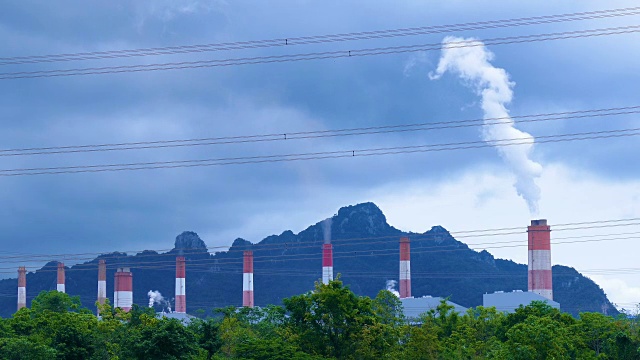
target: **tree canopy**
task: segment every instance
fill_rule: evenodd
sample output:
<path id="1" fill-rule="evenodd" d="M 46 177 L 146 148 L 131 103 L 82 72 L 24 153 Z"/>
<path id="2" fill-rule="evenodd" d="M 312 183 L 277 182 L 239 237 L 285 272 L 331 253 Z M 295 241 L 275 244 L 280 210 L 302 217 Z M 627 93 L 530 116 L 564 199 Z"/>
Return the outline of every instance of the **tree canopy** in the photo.
<path id="1" fill-rule="evenodd" d="M 134 307 L 128 314 L 111 307 L 108 302 L 100 307 L 100 319 L 81 306 L 78 298 L 54 291 L 41 293 L 33 300 L 31 308 L 23 308 L 7 319 L 0 319 L 0 359 L 203 359 L 307 360 L 322 359 L 611 359 L 640 359 L 640 328 L 638 319 L 614 318 L 598 313 L 582 313 L 576 318 L 540 302 L 534 302 L 507 315 L 494 309 L 479 307 L 460 314 L 444 301 L 437 308 L 409 321 L 403 317 L 402 304 L 396 296 L 384 289 L 373 299 L 356 295 L 338 279 L 326 285 L 318 282 L 313 291 L 286 299 L 281 306 L 216 309 L 213 317 L 195 318 L 188 323 L 157 316 L 150 308 Z"/>

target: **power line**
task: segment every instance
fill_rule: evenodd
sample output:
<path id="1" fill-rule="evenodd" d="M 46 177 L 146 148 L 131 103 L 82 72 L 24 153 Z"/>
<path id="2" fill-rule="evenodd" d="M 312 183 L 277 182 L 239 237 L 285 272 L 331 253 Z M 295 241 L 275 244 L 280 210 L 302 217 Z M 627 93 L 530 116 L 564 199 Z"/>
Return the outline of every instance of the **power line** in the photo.
<path id="1" fill-rule="evenodd" d="M 379 134 L 406 132 L 454 129 L 479 126 L 477 125 L 491 126 L 511 123 L 512 119 L 518 119 L 518 123 L 528 123 L 624 115 L 636 114 L 640 112 L 640 105 L 614 108 L 592 109 L 575 111 L 537 114 L 493 118 L 430 122 L 341 129 L 289 132 L 265 134 L 241 135 L 233 136 L 149 141 L 57 146 L 4 149 L 0 149 L 0 157 L 42 155 L 115 151 L 168 148 L 248 143 L 281 141 Z"/>
<path id="2" fill-rule="evenodd" d="M 527 277 L 526 268 L 521 273 L 515 274 L 504 273 L 499 271 L 480 273 L 475 272 L 471 273 L 447 271 L 433 272 L 427 272 L 411 271 L 412 278 L 454 278 L 462 279 L 471 277 L 486 278 L 506 278 Z M 301 276 L 308 277 L 318 275 L 322 271 L 297 271 L 293 272 L 284 270 L 270 269 L 264 269 L 259 272 L 255 272 L 253 276 Z M 363 272 L 342 270 L 338 271 L 343 277 L 380 278 L 386 277 L 392 279 L 398 276 L 397 272 Z M 580 273 L 600 275 L 618 275 L 635 274 L 640 272 L 640 268 L 628 268 L 624 269 L 614 268 L 609 269 L 598 269 L 594 271 L 589 269 L 575 270 Z M 243 271 L 241 270 L 222 270 L 214 272 L 217 274 L 233 274 L 242 275 Z M 203 270 L 195 270 L 189 265 L 187 269 L 188 274 L 211 273 L 211 271 Z M 576 274 L 554 274 L 554 277 L 574 277 Z M 159 270 L 155 268 L 134 268 L 131 270 Z M 66 274 L 72 279 L 76 270 Z M 15 296 L 15 293 L 8 294 Z M 621 274 L 620 270 L 624 271 Z"/>
<path id="3" fill-rule="evenodd" d="M 337 251 L 334 251 L 334 259 L 399 254 L 397 241 L 365 241 L 357 242 L 346 239 L 341 239 L 333 242 Z M 468 246 L 486 249 L 496 249 L 528 246 L 526 241 L 514 240 L 508 241 L 486 242 L 470 244 L 458 243 L 447 245 L 438 245 L 426 248 L 420 247 L 413 249 L 411 253 L 436 253 L 466 251 L 475 251 Z M 627 232 L 623 233 L 617 233 L 559 237 L 553 237 L 553 244 L 567 244 L 640 239 L 640 236 L 621 236 L 625 235 L 638 235 L 638 232 Z M 255 263 L 269 263 L 291 261 L 308 261 L 319 260 L 319 252 L 303 252 L 299 253 L 270 255 L 254 255 Z M 319 244 L 321 240 L 310 242 L 303 243 L 279 244 L 274 248 L 263 248 L 259 244 L 252 247 L 254 254 L 282 250 L 298 251 L 302 249 L 319 249 Z M 554 231 L 569 231 L 626 226 L 639 226 L 640 222 L 630 222 L 630 220 L 621 219 L 608 221 L 606 225 L 602 222 L 589 222 L 592 226 L 557 228 L 561 225 L 554 225 Z M 209 257 L 201 259 L 189 259 L 189 268 L 202 267 L 209 268 L 213 266 L 238 266 L 242 265 L 242 259 L 229 258 L 225 259 L 213 259 Z M 175 260 L 160 260 L 138 261 L 142 254 L 135 255 L 134 260 L 139 259 L 136 263 L 130 265 L 136 269 L 162 269 L 175 266 Z M 390 248 L 374 248 L 366 250 L 344 250 L 344 247 L 370 245 L 381 245 L 394 245 Z M 82 271 L 87 270 L 94 271 L 97 265 L 93 263 L 76 264 L 68 271 Z M 427 234 L 411 236 L 413 243 L 432 240 Z M 71 257 L 75 254 L 64 254 L 65 260 L 95 260 L 91 257 Z M 156 253 L 145 255 L 149 257 L 160 258 L 169 256 L 174 257 L 176 253 L 168 253 L 160 254 Z M 47 267 L 37 272 L 57 272 L 55 267 Z M 398 240 L 399 235 L 374 238 L 370 239 L 392 238 Z M 522 233 L 497 233 L 493 236 L 516 234 Z M 626 224 L 612 223 L 614 221 L 619 222 L 626 221 Z M 18 262 L 20 258 L 11 260 L 11 263 Z M 235 253 L 240 253 L 243 249 L 235 249 Z M 12 267 L 4 267 L 0 269 L 12 269 Z M 226 254 L 234 252 L 231 248 Z M 9 263 L 9 261 L 0 261 L 0 263 Z M 38 255 L 31 255 L 31 260 Z M 121 262 L 115 259 L 116 265 Z"/>
<path id="4" fill-rule="evenodd" d="M 494 38 L 482 40 L 469 40 L 446 43 L 448 44 L 437 43 L 349 50 L 332 51 L 271 56 L 265 56 L 225 59 L 215 59 L 211 60 L 148 64 L 82 68 L 0 73 L 0 80 L 39 78 L 126 73 L 219 67 L 260 64 L 343 58 L 393 54 L 440 50 L 445 49 L 525 43 L 605 36 L 625 34 L 640 32 L 640 25 L 627 26 L 551 33 Z"/>
<path id="5" fill-rule="evenodd" d="M 487 142 L 480 141 L 393 147 L 304 153 L 225 158 L 204 159 L 120 164 L 83 165 L 60 167 L 6 169 L 0 170 L 0 176 L 54 175 L 59 174 L 90 173 L 120 171 L 129 171 L 217 166 L 269 163 L 359 157 L 433 152 L 474 149 L 490 147 L 499 147 L 548 143 L 627 137 L 640 135 L 640 128 L 613 130 L 544 136 L 538 136 L 536 140 L 530 140 L 526 138 L 501 139 Z"/>
<path id="6" fill-rule="evenodd" d="M 399 255 L 399 249 L 394 248 L 392 249 L 378 249 L 355 251 L 334 252 L 333 260 L 343 260 L 360 258 L 384 256 L 395 256 Z M 315 261 L 320 262 L 321 257 L 319 253 L 315 254 L 302 254 L 280 255 L 265 257 L 254 261 L 254 264 L 268 264 L 305 261 Z M 212 266 L 225 267 L 239 267 L 243 264 L 242 260 L 231 262 L 215 262 L 211 259 L 204 260 L 189 260 L 188 265 L 190 272 L 198 272 L 193 269 L 205 269 L 200 272 L 211 272 Z M 132 270 L 170 270 L 175 268 L 175 261 L 149 261 L 131 265 Z M 597 239 L 564 241 L 558 242 L 554 240 L 553 245 L 576 244 L 640 239 L 640 236 L 632 237 L 606 238 Z M 426 254 L 443 253 L 465 251 L 475 251 L 469 248 L 439 249 L 426 249 L 424 248 L 412 249 L 412 254 Z M 84 271 L 90 271 L 94 272 L 97 268 L 97 264 L 85 264 L 93 266 L 79 266 L 66 269 L 67 274 Z M 522 247 L 528 247 L 526 243 L 522 244 L 501 245 L 485 247 L 485 249 L 498 249 Z M 255 274 L 265 275 L 274 272 L 274 269 L 259 269 L 259 266 Z M 50 268 L 48 269 L 39 269 L 36 273 L 56 273 L 58 269 Z M 14 274 L 16 271 L 0 271 L 0 274 Z M 292 273 L 290 269 L 282 269 L 281 272 Z M 223 273 L 230 270 L 218 270 L 213 273 Z M 243 271 L 238 270 L 239 274 Z M 627 270 L 632 268 L 624 268 Z"/>
<path id="7" fill-rule="evenodd" d="M 56 54 L 8 57 L 0 57 L 0 65 L 11 65 L 56 62 L 138 57 L 192 53 L 212 52 L 249 49 L 341 42 L 434 34 L 455 31 L 465 31 L 557 23 L 638 15 L 640 7 L 628 7 L 630 8 L 607 9 L 603 10 L 506 19 L 464 23 L 371 31 L 297 37 L 262 40 L 175 46 L 150 48 Z"/>
<path id="8" fill-rule="evenodd" d="M 183 248 L 168 249 L 120 250 L 106 254 L 102 252 L 66 253 L 54 254 L 15 253 L 11 256 L 0 256 L 0 259 L 9 259 L 58 258 L 76 260 L 87 259 L 92 261 L 94 256 L 105 255 L 128 257 L 127 253 L 137 253 L 134 258 L 165 256 L 177 256 L 170 251 L 179 251 L 184 255 L 201 254 L 201 249 Z M 583 222 L 561 223 L 552 224 L 553 232 L 556 232 L 631 226 L 640 225 L 640 218 L 626 218 L 622 219 L 599 220 Z M 498 228 L 467 230 L 446 232 L 455 239 L 524 234 L 528 232 L 526 227 L 508 227 L 504 228 Z M 323 239 L 317 239 L 310 241 L 303 241 L 252 245 L 254 252 L 262 251 L 291 250 L 306 248 L 316 248 Z M 387 241 L 379 241 L 386 239 L 394 239 L 394 245 L 399 237 L 404 235 L 393 235 L 351 238 L 342 238 L 331 240 L 333 245 L 344 246 L 370 244 L 391 243 Z M 567 237 L 554 237 L 554 240 L 604 236 L 632 235 L 637 233 L 600 234 L 591 236 Z M 407 235 L 415 242 L 428 240 L 428 234 L 415 234 L 411 233 Z M 206 250 L 218 250 L 229 249 L 226 253 L 235 252 L 227 245 L 222 246 L 207 246 Z M 487 243 L 466 244 L 467 245 L 476 246 Z M 82 255 L 93 257 L 86 258 L 75 258 Z M 237 253 L 244 250 L 234 249 Z M 450 234 L 464 234 L 454 236 Z M 9 251 L 2 254 L 11 254 Z M 166 253 L 159 253 L 166 250 Z"/>

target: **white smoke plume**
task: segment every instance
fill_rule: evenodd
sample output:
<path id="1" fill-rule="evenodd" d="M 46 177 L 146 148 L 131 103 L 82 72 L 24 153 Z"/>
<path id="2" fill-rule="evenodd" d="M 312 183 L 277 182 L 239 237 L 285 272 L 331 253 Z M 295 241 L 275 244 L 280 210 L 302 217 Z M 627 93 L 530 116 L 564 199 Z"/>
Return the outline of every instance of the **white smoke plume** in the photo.
<path id="1" fill-rule="evenodd" d="M 542 174 L 542 166 L 529 158 L 533 145 L 534 139 L 532 135 L 517 129 L 506 107 L 512 100 L 514 82 L 510 81 L 509 75 L 504 69 L 495 67 L 490 63 L 494 58 L 494 54 L 486 48 L 482 42 L 469 38 L 468 39 L 448 36 L 443 41 L 443 49 L 436 71 L 429 75 L 431 80 L 438 79 L 448 71 L 458 76 L 481 97 L 481 104 L 485 119 L 482 134 L 484 142 L 495 145 L 497 140 L 510 139 L 518 139 L 518 143 L 523 142 L 527 145 L 497 146 L 497 150 L 516 177 L 515 188 L 517 192 L 526 202 L 532 215 L 537 215 L 540 196 L 540 190 L 535 181 Z M 456 47 L 456 43 L 472 41 L 479 46 L 463 47 Z M 500 118 L 500 124 L 492 124 L 488 119 Z"/>
<path id="2" fill-rule="evenodd" d="M 324 237 L 324 243 L 326 244 L 330 244 L 331 242 L 332 221 L 332 218 L 328 218 L 323 221 L 322 220 L 322 225 Z"/>
<path id="3" fill-rule="evenodd" d="M 392 293 L 397 297 L 399 298 L 400 297 L 400 293 L 396 290 L 397 281 L 393 280 L 387 280 L 386 283 L 386 290 L 390 291 Z"/>
<path id="4" fill-rule="evenodd" d="M 155 303 L 159 304 L 161 304 L 164 302 L 164 298 L 160 292 L 158 291 L 151 291 L 151 289 L 148 293 L 149 301 L 148 307 L 153 307 Z"/>

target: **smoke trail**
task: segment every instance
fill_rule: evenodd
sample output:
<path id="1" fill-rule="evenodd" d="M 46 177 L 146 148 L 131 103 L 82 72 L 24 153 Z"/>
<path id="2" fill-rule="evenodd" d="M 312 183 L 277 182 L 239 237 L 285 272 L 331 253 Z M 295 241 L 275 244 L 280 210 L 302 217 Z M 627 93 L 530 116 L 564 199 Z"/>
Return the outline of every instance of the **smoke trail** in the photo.
<path id="1" fill-rule="evenodd" d="M 151 291 L 151 289 L 148 293 L 149 301 L 148 307 L 153 307 L 155 303 L 160 304 L 164 301 L 164 298 L 159 291 Z"/>
<path id="2" fill-rule="evenodd" d="M 523 139 L 522 142 L 531 142 L 531 144 L 512 146 L 498 146 L 497 150 L 516 177 L 515 187 L 517 192 L 526 202 L 532 215 L 537 215 L 540 196 L 540 189 L 534 181 L 542 174 L 542 166 L 529 158 L 533 145 L 533 136 L 516 128 L 514 122 L 509 116 L 509 112 L 505 106 L 512 100 L 513 94 L 512 87 L 516 84 L 509 80 L 509 75 L 504 69 L 494 67 L 490 62 L 494 59 L 494 54 L 485 48 L 483 42 L 475 41 L 480 46 L 466 47 L 455 47 L 455 43 L 475 40 L 448 36 L 443 41 L 443 49 L 436 72 L 429 75 L 431 80 L 438 79 L 445 73 L 449 71 L 459 76 L 466 85 L 474 89 L 481 98 L 485 121 L 482 132 L 483 140 L 490 144 L 495 144 L 495 140 L 506 139 Z M 505 118 L 500 120 L 501 124 L 491 124 L 486 120 L 491 118 Z"/>
<path id="3" fill-rule="evenodd" d="M 397 297 L 399 298 L 400 297 L 400 293 L 396 290 L 397 281 L 393 280 L 387 280 L 386 283 L 386 290 L 390 291 L 392 293 Z"/>
<path id="4" fill-rule="evenodd" d="M 322 220 L 322 225 L 324 237 L 324 243 L 326 244 L 330 244 L 331 242 L 332 221 L 332 218 L 328 218 L 323 221 Z"/>

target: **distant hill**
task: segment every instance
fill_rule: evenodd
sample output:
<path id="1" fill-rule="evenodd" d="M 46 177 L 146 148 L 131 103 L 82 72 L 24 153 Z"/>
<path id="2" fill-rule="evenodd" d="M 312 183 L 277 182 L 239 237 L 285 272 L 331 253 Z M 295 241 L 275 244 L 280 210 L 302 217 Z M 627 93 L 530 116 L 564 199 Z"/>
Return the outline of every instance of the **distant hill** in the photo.
<path id="1" fill-rule="evenodd" d="M 208 312 L 213 308 L 242 304 L 242 250 L 253 249 L 255 258 L 254 275 L 256 305 L 281 304 L 282 299 L 311 290 L 315 281 L 321 277 L 321 245 L 323 241 L 323 227 L 321 221 L 297 234 L 289 231 L 267 237 L 255 245 L 241 238 L 234 241 L 229 251 L 209 253 L 205 244 L 195 232 L 185 232 L 177 236 L 173 250 L 166 253 L 146 251 L 133 255 L 118 253 L 105 254 L 91 261 L 68 268 L 66 274 L 66 289 L 70 295 L 79 295 L 84 306 L 94 308 L 97 289 L 97 259 L 106 259 L 108 265 L 107 280 L 107 293 L 113 295 L 113 278 L 116 267 L 126 265 L 132 267 L 134 288 L 134 303 L 144 306 L 148 303 L 147 291 L 157 290 L 169 299 L 174 295 L 175 256 L 182 253 L 187 259 L 187 311 L 193 314 L 202 309 Z M 332 240 L 334 248 L 334 271 L 356 293 L 373 297 L 386 286 L 387 280 L 398 280 L 398 238 L 403 235 L 411 237 L 412 292 L 414 296 L 427 295 L 449 297 L 454 302 L 467 307 L 482 305 L 482 294 L 496 291 L 527 290 L 527 266 L 507 260 L 496 259 L 486 251 L 476 252 L 454 238 L 440 225 L 422 234 L 405 233 L 389 225 L 382 211 L 372 202 L 342 208 L 332 219 Z M 560 303 L 563 310 L 575 314 L 581 311 L 599 312 L 607 308 L 610 315 L 618 313 L 598 285 L 572 268 L 563 266 L 553 266 L 554 299 Z M 56 285 L 56 263 L 50 263 L 35 272 L 27 274 L 27 297 L 29 303 L 41 290 L 54 290 Z M 17 279 L 0 280 L 0 316 L 8 317 L 15 311 Z"/>

